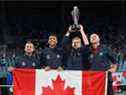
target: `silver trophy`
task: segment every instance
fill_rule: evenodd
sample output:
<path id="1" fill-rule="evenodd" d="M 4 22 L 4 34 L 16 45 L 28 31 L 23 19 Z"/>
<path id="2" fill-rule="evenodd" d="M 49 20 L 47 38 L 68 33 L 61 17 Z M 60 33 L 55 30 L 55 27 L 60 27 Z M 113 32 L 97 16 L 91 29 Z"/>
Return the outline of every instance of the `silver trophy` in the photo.
<path id="1" fill-rule="evenodd" d="M 80 28 L 78 22 L 79 21 L 79 17 L 80 13 L 78 7 L 76 6 L 74 6 L 72 12 L 71 13 L 73 20 L 74 24 L 72 25 L 72 29 L 75 30 L 81 29 Z"/>

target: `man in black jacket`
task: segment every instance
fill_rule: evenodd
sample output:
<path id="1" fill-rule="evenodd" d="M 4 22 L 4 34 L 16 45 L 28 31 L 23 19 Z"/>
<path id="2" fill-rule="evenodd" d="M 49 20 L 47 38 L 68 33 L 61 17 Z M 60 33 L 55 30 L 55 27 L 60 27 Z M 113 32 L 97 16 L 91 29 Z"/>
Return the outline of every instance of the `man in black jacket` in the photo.
<path id="1" fill-rule="evenodd" d="M 64 68 L 67 70 L 84 70 L 84 64 L 85 64 L 84 60 L 84 56 L 83 56 L 86 51 L 84 50 L 86 50 L 86 46 L 90 45 L 89 44 L 88 39 L 83 29 L 83 26 L 81 25 L 79 25 L 80 29 L 76 31 L 77 30 L 72 30 L 72 28 L 70 25 L 69 29 L 66 34 L 64 38 L 63 39 L 62 45 L 64 50 Z M 70 46 L 69 48 L 67 47 L 69 44 Z"/>

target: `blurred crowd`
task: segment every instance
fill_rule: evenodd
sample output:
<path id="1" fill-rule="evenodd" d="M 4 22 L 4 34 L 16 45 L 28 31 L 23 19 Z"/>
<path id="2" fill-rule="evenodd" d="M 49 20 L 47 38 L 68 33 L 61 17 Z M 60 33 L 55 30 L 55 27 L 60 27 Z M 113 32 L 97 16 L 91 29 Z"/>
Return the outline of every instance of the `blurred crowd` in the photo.
<path id="1" fill-rule="evenodd" d="M 90 43 L 87 40 L 85 32 L 83 30 L 83 27 L 81 27 L 82 29 L 79 30 L 81 34 L 82 39 L 78 38 L 81 36 L 78 34 L 73 34 L 77 32 L 70 32 L 74 30 L 70 29 L 68 30 L 65 35 L 65 38 L 63 38 L 64 42 L 64 46 L 66 47 L 67 40 L 69 43 L 69 39 L 67 38 L 72 37 L 72 36 L 69 35 L 75 35 L 73 36 L 72 41 L 72 46 L 66 54 L 65 56 L 66 58 L 64 63 L 67 63 L 63 66 L 61 65 L 63 65 L 61 61 L 62 61 L 62 51 L 56 46 L 58 42 L 56 35 L 50 35 L 47 41 L 46 41 L 42 44 L 39 43 L 39 40 L 34 41 L 31 39 L 27 41 L 24 45 L 24 47 L 21 47 L 15 46 L 15 48 L 11 48 L 10 46 L 5 44 L 0 46 L 0 79 L 2 79 L 1 84 L 12 85 L 12 75 L 13 67 L 20 68 L 33 68 L 38 69 L 43 68 L 48 71 L 48 70 L 53 69 L 64 70 L 62 69 L 75 70 L 83 70 L 81 60 L 81 56 L 82 50 L 81 52 L 79 48 L 82 46 L 80 45 L 84 40 L 84 44 L 86 45 Z M 87 53 L 87 55 L 82 55 L 85 56 L 84 60 L 86 59 L 85 63 L 88 62 L 86 58 L 89 57 L 90 60 L 88 61 L 92 61 L 94 63 L 98 63 L 100 62 L 99 59 L 106 62 L 102 64 L 106 65 L 102 67 L 102 66 L 95 64 L 96 65 L 92 65 L 91 70 L 99 70 L 106 71 L 106 70 L 111 72 L 115 71 L 115 68 L 113 64 L 105 64 L 107 63 L 106 58 L 115 64 L 114 62 L 116 61 L 117 68 L 116 70 L 117 72 L 124 71 L 126 70 L 126 53 L 125 48 L 119 47 L 118 46 L 116 47 L 111 44 L 110 46 L 108 43 L 107 47 L 100 47 L 100 50 L 99 48 L 99 44 L 100 38 L 96 34 L 89 37 L 92 44 L 94 44 L 94 47 L 96 47 L 92 49 L 92 45 L 89 49 L 90 49 L 90 53 L 86 51 Z M 112 58 L 107 58 L 109 56 L 104 55 L 106 53 L 109 53 L 108 47 L 109 48 L 112 50 L 113 54 L 109 54 L 115 57 Z M 97 61 L 93 61 L 95 60 L 95 57 L 94 56 L 98 57 Z M 31 53 L 31 55 L 30 56 L 30 52 L 35 52 L 33 53 L 35 54 Z M 99 56 L 103 56 L 105 57 L 103 58 Z M 99 51 L 98 56 L 97 56 L 96 56 Z M 7 89 L 5 89 L 5 93 Z M 77 64 L 77 65 L 75 64 L 76 62 Z M 97 44 L 95 43 L 98 42 Z M 98 46 L 98 51 L 97 49 Z M 86 69 L 88 68 L 87 66 Z M 58 66 L 57 64 L 58 62 Z"/>

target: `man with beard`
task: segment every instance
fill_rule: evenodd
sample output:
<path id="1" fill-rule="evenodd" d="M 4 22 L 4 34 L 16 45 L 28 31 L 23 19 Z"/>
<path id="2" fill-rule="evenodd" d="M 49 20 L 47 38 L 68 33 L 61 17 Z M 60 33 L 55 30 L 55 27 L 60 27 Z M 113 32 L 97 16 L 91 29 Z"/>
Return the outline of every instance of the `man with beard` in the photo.
<path id="1" fill-rule="evenodd" d="M 35 48 L 34 44 L 30 41 L 29 41 L 25 44 L 24 53 L 23 54 L 15 56 L 14 58 L 13 56 L 10 63 L 13 63 L 13 65 L 10 65 L 8 68 L 8 70 L 10 73 L 8 77 L 8 83 L 12 85 L 13 83 L 12 82 L 13 80 L 12 75 L 12 71 L 16 68 L 31 69 L 40 69 L 41 67 L 40 62 L 37 56 L 34 54 Z M 12 92 L 12 88 L 10 88 L 10 94 Z"/>
<path id="2" fill-rule="evenodd" d="M 33 69 L 37 69 L 41 68 L 41 66 L 39 60 L 35 54 L 34 51 L 35 51 L 35 47 L 33 43 L 30 41 L 28 41 L 25 45 L 24 52 L 25 53 L 20 56 L 17 56 L 14 60 L 15 63 L 14 68 L 26 68 Z M 13 69 L 13 67 L 9 67 L 9 71 L 12 71 Z"/>
<path id="3" fill-rule="evenodd" d="M 15 67 L 18 68 L 28 68 L 39 69 L 40 67 L 40 63 L 38 58 L 37 60 L 37 56 L 34 54 L 35 48 L 34 44 L 30 41 L 28 41 L 25 45 L 25 49 L 24 50 L 25 52 L 23 56 L 21 57 L 20 57 L 18 62 L 16 62 Z"/>

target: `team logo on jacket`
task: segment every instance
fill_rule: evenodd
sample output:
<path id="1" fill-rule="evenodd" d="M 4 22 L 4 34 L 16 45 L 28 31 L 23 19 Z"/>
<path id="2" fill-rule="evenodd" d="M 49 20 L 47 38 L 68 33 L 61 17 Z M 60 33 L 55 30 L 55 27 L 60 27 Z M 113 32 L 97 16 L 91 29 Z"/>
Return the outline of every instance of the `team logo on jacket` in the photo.
<path id="1" fill-rule="evenodd" d="M 23 60 L 22 65 L 22 66 L 26 66 L 26 64 Z"/>
<path id="2" fill-rule="evenodd" d="M 50 55 L 46 55 L 46 59 L 50 59 Z"/>
<path id="3" fill-rule="evenodd" d="M 100 52 L 99 55 L 102 56 L 103 54 L 103 52 Z"/>
<path id="4" fill-rule="evenodd" d="M 34 63 L 33 61 L 32 66 L 35 66 L 35 62 Z"/>
<path id="5" fill-rule="evenodd" d="M 60 56 L 61 55 L 57 54 L 57 58 L 60 58 Z"/>
<path id="6" fill-rule="evenodd" d="M 90 55 L 91 60 L 94 56 L 93 54 L 90 54 Z"/>

